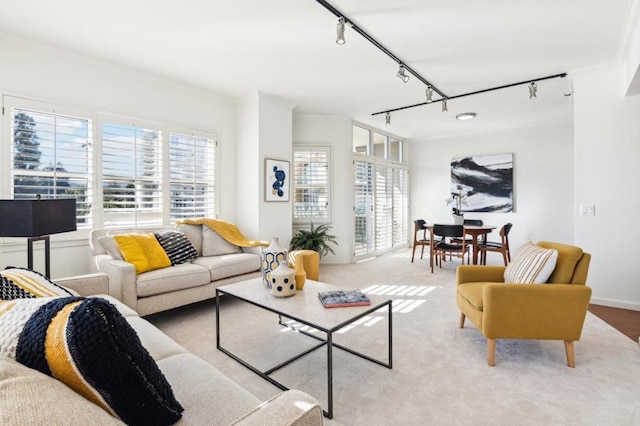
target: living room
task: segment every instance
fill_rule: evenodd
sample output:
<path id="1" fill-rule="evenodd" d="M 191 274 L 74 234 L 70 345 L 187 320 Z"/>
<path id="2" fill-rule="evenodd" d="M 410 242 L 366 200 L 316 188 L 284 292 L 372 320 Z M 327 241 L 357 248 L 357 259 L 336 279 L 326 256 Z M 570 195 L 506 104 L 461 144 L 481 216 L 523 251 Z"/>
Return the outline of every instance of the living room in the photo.
<path id="1" fill-rule="evenodd" d="M 640 75 L 640 25 L 638 1 L 615 2 L 617 8 L 628 10 L 617 34 L 619 42 L 605 54 L 609 61 L 584 62 L 580 68 L 556 70 L 552 62 L 545 69 L 569 72 L 571 96 L 565 97 L 565 109 L 551 120 L 527 126 L 508 126 L 469 134 L 405 137 L 400 127 L 402 113 L 394 113 L 389 127 L 380 116 L 367 123 L 362 117 L 384 108 L 409 104 L 404 98 L 383 99 L 381 108 L 364 108 L 359 118 L 337 113 L 298 112 L 295 99 L 283 97 L 276 91 L 266 91 L 245 79 L 249 94 L 237 99 L 206 88 L 206 81 L 180 81 L 166 77 L 161 70 L 173 57 L 156 63 L 157 73 L 139 64 L 136 48 L 143 49 L 146 39 L 131 26 L 132 38 L 141 38 L 140 45 L 113 45 L 113 51 L 90 53 L 77 50 L 71 40 L 47 40 L 47 32 L 21 35 L 17 29 L 0 33 L 0 91 L 4 106 L 16 98 L 61 111 L 83 110 L 98 122 L 105 114 L 211 132 L 218 138 L 217 217 L 236 223 L 247 236 L 268 240 L 277 235 L 286 245 L 294 231 L 290 203 L 265 203 L 262 184 L 265 158 L 291 159 L 293 143 L 332 146 L 333 212 L 332 232 L 338 236 L 337 253 L 322 260 L 326 265 L 344 265 L 353 262 L 353 243 L 352 132 L 354 121 L 402 138 L 405 142 L 410 173 L 410 220 L 422 217 L 431 220 L 450 218 L 450 207 L 445 204 L 450 188 L 450 159 L 460 156 L 510 152 L 514 154 L 514 211 L 510 213 L 480 213 L 473 216 L 496 225 L 514 222 L 511 240 L 515 248 L 527 239 L 557 241 L 579 246 L 593 255 L 587 283 L 593 288 L 592 303 L 640 311 L 640 289 L 636 283 L 640 268 L 635 260 L 635 243 L 640 237 L 640 231 L 634 228 L 611 239 L 611 230 L 622 216 L 633 216 L 640 204 L 633 182 L 640 180 L 638 167 L 640 126 Z M 86 274 L 90 269 L 89 228 L 52 237 L 52 278 Z M 2 176 L 1 198 L 10 198 L 10 114 L 5 113 L 0 127 Z M 26 265 L 26 242 L 13 240 L 0 244 L 0 268 Z M 312 2 L 303 11 L 322 15 L 327 21 L 326 44 L 334 50 L 335 19 Z M 256 72 L 296 73 L 289 62 L 267 71 L 260 62 L 262 45 L 256 45 Z M 325 61 L 325 72 L 337 72 L 348 66 L 347 53 L 340 53 L 340 62 Z M 375 84 L 351 78 L 344 85 L 363 85 L 368 92 L 376 92 Z M 595 216 L 580 216 L 580 205 L 596 205 Z M 214 67 L 226 68 L 233 77 L 233 63 L 222 59 Z M 82 23 L 88 34 L 97 11 Z M 36 270 L 42 267 L 42 249 L 36 250 Z M 355 7 L 353 19 L 365 20 L 365 12 Z M 350 32 L 347 44 L 366 43 Z M 115 51 L 127 51 L 128 61 L 116 59 Z M 366 58 L 381 56 L 375 63 L 386 61 L 374 48 Z M 599 49 L 586 43 L 577 49 L 588 51 Z M 344 103 L 348 100 L 328 99 L 325 103 Z M 2 12 L 3 20 L 20 20 Z M 537 97 L 544 98 L 542 83 Z M 206 50 L 206 54 L 215 57 L 215 51 Z"/>

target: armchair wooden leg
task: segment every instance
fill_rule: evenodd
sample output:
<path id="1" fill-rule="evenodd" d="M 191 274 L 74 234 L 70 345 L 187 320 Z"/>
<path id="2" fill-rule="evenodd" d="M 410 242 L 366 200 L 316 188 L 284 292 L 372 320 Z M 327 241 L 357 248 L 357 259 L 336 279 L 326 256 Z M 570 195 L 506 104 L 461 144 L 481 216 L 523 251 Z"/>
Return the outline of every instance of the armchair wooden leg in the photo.
<path id="1" fill-rule="evenodd" d="M 574 341 L 566 340 L 564 342 L 567 361 L 567 365 L 572 368 L 576 367 L 575 366 L 574 355 L 574 344 L 573 346 Z"/>
<path id="2" fill-rule="evenodd" d="M 464 328 L 465 318 L 466 318 L 463 312 L 462 314 L 461 312 L 459 324 L 459 328 Z"/>
<path id="3" fill-rule="evenodd" d="M 492 367 L 495 366 L 495 355 L 496 343 L 496 339 L 489 339 L 488 337 L 487 341 L 488 357 L 488 365 Z"/>

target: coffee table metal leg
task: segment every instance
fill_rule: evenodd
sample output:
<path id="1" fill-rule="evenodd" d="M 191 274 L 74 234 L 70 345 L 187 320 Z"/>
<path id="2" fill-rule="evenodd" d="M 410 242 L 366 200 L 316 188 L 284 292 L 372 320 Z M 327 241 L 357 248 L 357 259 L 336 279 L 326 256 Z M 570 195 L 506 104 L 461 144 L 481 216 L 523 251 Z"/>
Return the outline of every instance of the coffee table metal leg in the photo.
<path id="1" fill-rule="evenodd" d="M 332 332 L 327 332 L 327 365 L 328 387 L 328 403 L 327 418 L 332 419 L 333 417 L 333 388 L 332 384 L 333 376 L 333 370 L 332 355 L 333 349 L 332 336 Z"/>

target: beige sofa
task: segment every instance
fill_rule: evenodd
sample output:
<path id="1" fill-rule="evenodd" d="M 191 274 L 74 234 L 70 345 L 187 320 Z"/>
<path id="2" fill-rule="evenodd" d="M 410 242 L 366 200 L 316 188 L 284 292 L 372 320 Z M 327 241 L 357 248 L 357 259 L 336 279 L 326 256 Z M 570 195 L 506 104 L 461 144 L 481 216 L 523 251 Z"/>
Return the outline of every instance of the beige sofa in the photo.
<path id="1" fill-rule="evenodd" d="M 253 395 L 224 375 L 212 365 L 190 353 L 155 327 L 118 301 L 106 295 L 102 296 L 115 304 L 135 330 L 169 382 L 177 399 L 185 410 L 177 425 L 287 425 L 306 426 L 323 425 L 322 411 L 316 400 L 301 391 L 291 390 L 280 393 L 268 401 L 263 403 Z M 20 364 L 8 357 L 0 355 L 0 425 L 42 425 L 46 424 L 85 425 L 116 425 L 122 422 L 57 380 Z M 90 274 L 86 276 L 55 280 L 60 284 L 72 289 L 83 295 L 88 295 L 107 292 L 109 283 L 106 274 Z"/>
<path id="2" fill-rule="evenodd" d="M 178 227 L 188 238 L 199 256 L 195 259 L 187 263 L 141 273 L 137 275 L 133 265 L 124 261 L 113 238 L 114 235 L 132 233 L 175 231 L 175 228 L 134 229 L 114 230 L 92 230 L 90 238 L 90 243 L 92 251 L 91 272 L 105 272 L 109 277 L 109 294 L 124 303 L 142 316 L 215 297 L 215 287 L 261 276 L 261 256 L 259 248 L 240 248 L 229 243 L 205 225 L 189 225 L 183 224 Z"/>

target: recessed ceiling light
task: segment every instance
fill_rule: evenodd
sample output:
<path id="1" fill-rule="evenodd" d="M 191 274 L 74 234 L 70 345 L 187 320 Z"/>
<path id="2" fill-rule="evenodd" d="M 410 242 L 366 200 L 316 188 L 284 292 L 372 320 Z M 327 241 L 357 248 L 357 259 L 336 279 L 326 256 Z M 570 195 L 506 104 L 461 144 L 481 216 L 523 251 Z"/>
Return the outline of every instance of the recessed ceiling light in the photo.
<path id="1" fill-rule="evenodd" d="M 472 112 L 467 112 L 465 113 L 461 113 L 456 115 L 456 119 L 461 120 L 469 120 L 475 118 L 477 114 Z"/>

